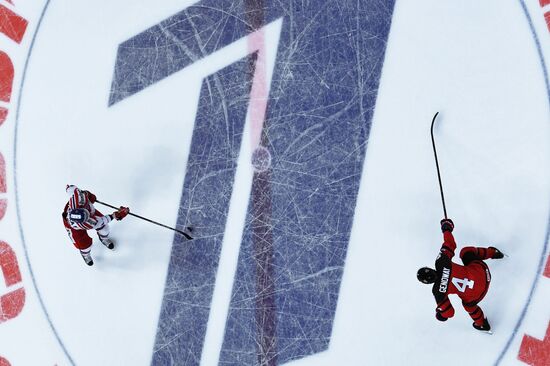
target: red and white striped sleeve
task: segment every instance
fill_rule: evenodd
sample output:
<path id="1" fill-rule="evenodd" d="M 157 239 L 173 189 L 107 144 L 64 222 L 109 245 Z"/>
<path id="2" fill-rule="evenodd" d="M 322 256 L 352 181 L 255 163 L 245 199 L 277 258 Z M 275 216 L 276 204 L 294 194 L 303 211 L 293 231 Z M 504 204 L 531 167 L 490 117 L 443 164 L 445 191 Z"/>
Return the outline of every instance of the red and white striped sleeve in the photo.
<path id="1" fill-rule="evenodd" d="M 110 215 L 101 216 L 97 215 L 93 217 L 91 217 L 89 221 L 93 221 L 93 224 L 92 229 L 99 230 L 101 229 L 115 218 L 112 214 L 108 214 Z"/>
<path id="2" fill-rule="evenodd" d="M 68 187 L 67 188 L 67 192 L 70 196 L 69 203 L 69 209 L 82 208 L 87 208 L 90 204 L 89 200 L 87 195 L 77 187 L 75 186 L 70 186 Z"/>
<path id="3" fill-rule="evenodd" d="M 86 222 L 80 223 L 69 221 L 71 227 L 77 230 L 93 230 L 91 229 L 99 230 L 114 219 L 113 214 L 104 216 L 96 214 L 96 210 L 89 198 L 87 192 L 80 190 L 77 186 L 71 185 L 67 185 L 66 191 L 69 195 L 68 210 L 79 208 L 85 208 L 89 212 L 91 216 Z"/>

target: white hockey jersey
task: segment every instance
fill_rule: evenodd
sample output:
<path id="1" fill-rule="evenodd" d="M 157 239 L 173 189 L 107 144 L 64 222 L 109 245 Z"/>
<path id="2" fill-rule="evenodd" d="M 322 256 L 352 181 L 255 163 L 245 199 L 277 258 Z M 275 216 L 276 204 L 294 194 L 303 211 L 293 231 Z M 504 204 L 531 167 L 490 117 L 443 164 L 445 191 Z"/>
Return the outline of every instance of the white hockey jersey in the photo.
<path id="1" fill-rule="evenodd" d="M 104 215 L 97 211 L 91 201 L 91 195 L 95 199 L 94 195 L 87 191 L 84 191 L 73 185 L 69 185 L 66 190 L 70 197 L 65 209 L 66 217 L 68 223 L 74 230 L 100 230 L 107 224 L 113 220 L 113 215 Z M 83 222 L 72 221 L 70 213 L 72 209 L 81 208 L 86 209 L 89 213 L 89 218 Z"/>

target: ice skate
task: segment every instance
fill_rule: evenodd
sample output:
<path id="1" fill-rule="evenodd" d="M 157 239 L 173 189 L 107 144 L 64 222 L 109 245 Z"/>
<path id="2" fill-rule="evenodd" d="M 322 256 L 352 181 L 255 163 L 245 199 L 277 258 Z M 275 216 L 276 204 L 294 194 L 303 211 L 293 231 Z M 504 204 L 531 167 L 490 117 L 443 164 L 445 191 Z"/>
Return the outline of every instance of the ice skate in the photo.
<path id="1" fill-rule="evenodd" d="M 484 318 L 483 324 L 481 325 L 476 325 L 475 321 L 472 325 L 476 330 L 489 334 L 493 334 L 491 330 L 491 327 L 487 319 L 488 318 Z"/>
<path id="2" fill-rule="evenodd" d="M 498 249 L 494 247 L 492 247 L 490 248 L 494 248 L 495 252 L 493 256 L 492 255 L 492 259 L 502 259 L 507 257 L 509 256 Z"/>
<path id="3" fill-rule="evenodd" d="M 86 253 L 81 252 L 81 255 L 83 259 L 88 266 L 92 266 L 94 263 L 90 252 Z"/>
<path id="4" fill-rule="evenodd" d="M 100 238 L 101 243 L 109 249 L 114 249 L 114 243 L 110 238 L 106 237 L 104 237 L 98 234 L 99 240 Z"/>

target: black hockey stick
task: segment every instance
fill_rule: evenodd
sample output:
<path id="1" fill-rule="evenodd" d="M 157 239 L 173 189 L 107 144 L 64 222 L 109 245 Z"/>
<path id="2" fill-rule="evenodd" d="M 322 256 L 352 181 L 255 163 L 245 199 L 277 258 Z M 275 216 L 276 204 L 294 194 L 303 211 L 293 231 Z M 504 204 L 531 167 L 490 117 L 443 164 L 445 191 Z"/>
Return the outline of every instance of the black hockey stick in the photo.
<path id="1" fill-rule="evenodd" d="M 447 219 L 447 215 L 445 201 L 444 196 L 441 179 L 440 170 L 439 166 L 437 153 L 436 148 L 433 131 L 434 124 L 439 113 L 438 111 L 434 116 L 431 125 L 431 136 L 434 154 L 437 171 L 438 178 L 441 196 L 444 214 L 445 219 Z"/>
<path id="2" fill-rule="evenodd" d="M 130 212 L 128 214 L 138 218 L 157 225 L 174 231 L 182 235 L 188 240 L 192 240 L 194 238 L 189 235 L 189 234 L 185 232 L 168 226 L 152 220 Z M 109 204 L 96 200 L 96 202 L 105 206 L 118 210 L 120 208 Z M 191 230 L 190 226 L 185 228 L 191 231 Z"/>

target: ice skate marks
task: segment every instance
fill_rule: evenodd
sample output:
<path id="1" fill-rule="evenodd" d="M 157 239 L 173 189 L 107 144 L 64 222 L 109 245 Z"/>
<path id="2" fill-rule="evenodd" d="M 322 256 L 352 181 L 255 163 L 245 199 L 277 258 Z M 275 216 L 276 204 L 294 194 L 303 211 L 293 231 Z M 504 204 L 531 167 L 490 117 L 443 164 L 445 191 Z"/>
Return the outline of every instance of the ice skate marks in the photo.
<path id="1" fill-rule="evenodd" d="M 198 3 L 119 45 L 110 100 L 111 105 L 123 100 L 281 17 L 283 22 L 264 124 L 260 138 L 264 149 L 251 158 L 255 168 L 238 263 L 219 362 L 225 364 L 251 364 L 274 365 L 326 350 L 329 343 L 362 169 L 393 7 L 393 3 L 383 5 L 370 1 L 339 4 L 327 0 L 307 4 L 297 1 L 266 3 L 255 1 L 219 2 L 210 0 Z M 152 363 L 198 364 L 204 341 L 240 146 L 257 58 L 254 53 L 208 77 L 203 83 L 182 193 L 178 226 L 189 222 L 205 231 L 184 249 L 177 237 L 174 241 Z"/>

